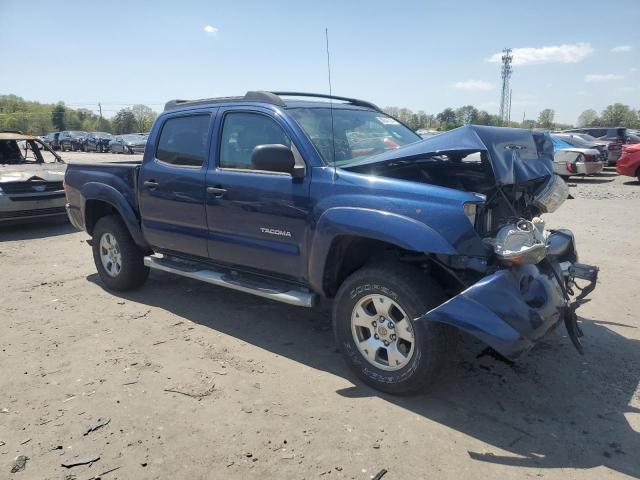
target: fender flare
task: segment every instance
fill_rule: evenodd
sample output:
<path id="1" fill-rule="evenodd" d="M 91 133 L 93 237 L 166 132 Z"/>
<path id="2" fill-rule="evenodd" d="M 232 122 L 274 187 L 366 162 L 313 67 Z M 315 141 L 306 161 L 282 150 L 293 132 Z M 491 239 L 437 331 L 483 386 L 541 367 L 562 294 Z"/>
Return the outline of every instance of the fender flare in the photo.
<path id="1" fill-rule="evenodd" d="M 104 202 L 112 206 L 119 214 L 136 244 L 142 248 L 150 248 L 144 238 L 138 218 L 132 207 L 123 194 L 112 186 L 97 182 L 88 182 L 82 186 L 81 195 L 83 199 L 82 206 L 82 218 L 84 219 L 85 227 L 88 233 L 87 213 L 86 209 L 87 201 L 96 200 Z"/>
<path id="2" fill-rule="evenodd" d="M 427 225 L 411 218 L 388 212 L 358 207 L 334 207 L 323 212 L 316 224 L 314 236 L 311 243 L 309 259 L 309 283 L 315 291 L 323 292 L 323 282 L 325 266 L 333 243 L 336 237 L 345 236 L 355 236 L 373 240 L 377 240 L 392 244 L 404 249 L 419 252 L 451 255 L 456 253 L 455 248 L 437 232 Z"/>

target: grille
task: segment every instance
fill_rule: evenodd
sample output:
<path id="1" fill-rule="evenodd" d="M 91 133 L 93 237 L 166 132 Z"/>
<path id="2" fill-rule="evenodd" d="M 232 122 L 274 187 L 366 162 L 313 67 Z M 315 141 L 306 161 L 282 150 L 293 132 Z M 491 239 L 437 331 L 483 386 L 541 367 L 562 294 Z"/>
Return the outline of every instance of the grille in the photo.
<path id="1" fill-rule="evenodd" d="M 2 191 L 10 195 L 15 194 L 33 193 L 57 191 L 63 190 L 62 181 L 53 181 L 49 182 L 42 180 L 30 180 L 32 181 L 16 182 L 6 182 L 0 184 Z M 43 186 L 45 190 L 40 190 Z"/>
<path id="2" fill-rule="evenodd" d="M 66 213 L 65 207 L 54 207 L 50 208 L 16 211 L 0 212 L 0 219 L 24 218 L 25 217 L 54 215 Z"/>

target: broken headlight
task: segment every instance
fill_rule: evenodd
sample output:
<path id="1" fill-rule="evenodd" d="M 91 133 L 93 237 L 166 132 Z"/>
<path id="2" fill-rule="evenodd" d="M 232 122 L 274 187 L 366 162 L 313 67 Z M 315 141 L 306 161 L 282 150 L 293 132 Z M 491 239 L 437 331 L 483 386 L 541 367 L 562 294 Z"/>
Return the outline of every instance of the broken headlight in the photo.
<path id="1" fill-rule="evenodd" d="M 499 260 L 508 265 L 537 264 L 546 257 L 546 242 L 544 228 L 544 222 L 540 219 L 536 217 L 531 221 L 525 219 L 521 219 L 513 223 L 509 223 L 501 228 L 493 241 L 493 245 L 494 251 Z"/>
<path id="2" fill-rule="evenodd" d="M 551 213 L 558 209 L 561 204 L 567 199 L 569 192 L 566 182 L 559 176 L 554 174 L 549 180 L 534 197 L 533 205 L 539 209 L 543 213 Z"/>

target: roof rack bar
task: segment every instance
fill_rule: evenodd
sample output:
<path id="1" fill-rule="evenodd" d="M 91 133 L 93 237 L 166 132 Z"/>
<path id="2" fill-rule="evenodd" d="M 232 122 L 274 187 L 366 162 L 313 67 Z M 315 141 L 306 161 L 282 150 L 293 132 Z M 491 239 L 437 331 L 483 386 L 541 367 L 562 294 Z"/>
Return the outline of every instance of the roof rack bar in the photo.
<path id="1" fill-rule="evenodd" d="M 322 94 L 314 93 L 296 92 L 278 91 L 270 92 L 275 95 L 280 96 L 306 97 L 313 98 L 324 98 L 343 101 L 347 102 L 354 105 L 373 109 L 379 111 L 381 111 L 378 106 L 370 102 L 358 99 L 352 98 L 333 95 Z"/>
<path id="2" fill-rule="evenodd" d="M 369 108 L 378 111 L 382 111 L 379 107 L 372 103 L 362 100 L 339 96 L 314 93 L 294 92 L 248 91 L 243 97 L 224 97 L 193 100 L 189 100 L 177 99 L 168 101 L 165 105 L 165 111 L 182 107 L 189 107 L 214 103 L 237 102 L 262 102 L 286 108 L 286 104 L 280 96 L 319 98 L 323 98 L 343 101 L 353 105 Z"/>

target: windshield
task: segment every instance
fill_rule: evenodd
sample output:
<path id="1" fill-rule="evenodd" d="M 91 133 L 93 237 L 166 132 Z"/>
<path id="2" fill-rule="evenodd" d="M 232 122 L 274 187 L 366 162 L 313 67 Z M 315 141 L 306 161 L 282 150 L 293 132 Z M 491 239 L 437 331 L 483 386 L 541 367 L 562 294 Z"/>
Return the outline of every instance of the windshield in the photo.
<path id="1" fill-rule="evenodd" d="M 124 135 L 122 136 L 123 140 L 131 142 L 132 141 L 139 141 L 143 139 L 143 138 L 141 135 L 133 134 L 130 135 Z"/>
<path id="2" fill-rule="evenodd" d="M 559 135 L 556 137 L 574 146 L 584 148 L 589 148 L 594 142 L 589 142 L 582 138 L 576 135 Z"/>
<path id="3" fill-rule="evenodd" d="M 114 136 L 112 134 L 105 132 L 96 132 L 95 131 L 94 136 L 101 139 L 110 139 Z"/>
<path id="4" fill-rule="evenodd" d="M 38 163 L 49 163 L 58 161 L 55 155 L 50 152 L 46 147 L 40 148 L 42 144 L 38 141 L 34 140 L 0 140 L 0 165 L 16 165 Z"/>
<path id="5" fill-rule="evenodd" d="M 319 108 L 293 108 L 288 110 L 309 137 L 323 158 L 326 163 L 342 166 L 421 140 L 421 137 L 394 119 L 380 112 L 364 110 L 333 108 L 333 121 L 334 141 L 332 141 L 332 126 L 331 109 L 326 107 Z"/>
<path id="6" fill-rule="evenodd" d="M 554 135 L 551 135 L 552 140 L 554 149 L 554 151 L 556 151 L 561 149 L 572 148 L 572 145 L 568 143 Z"/>

